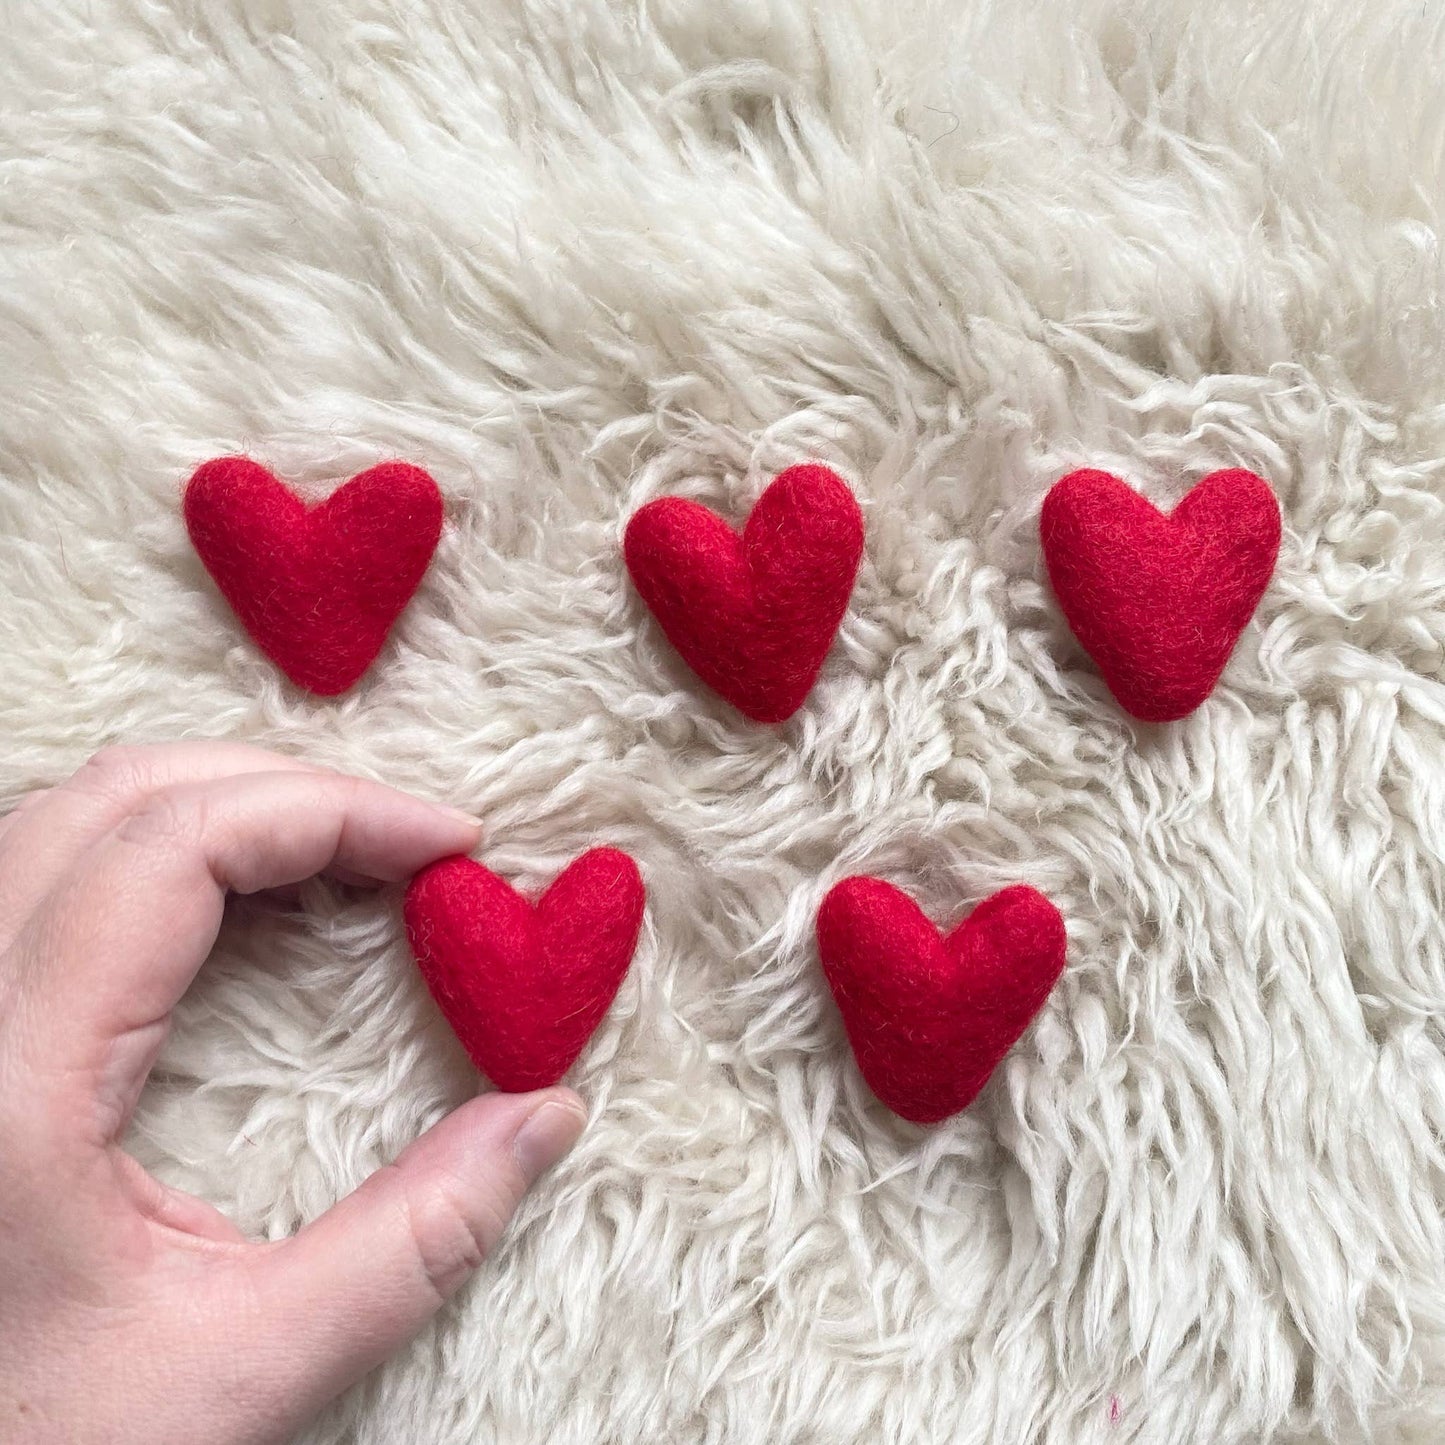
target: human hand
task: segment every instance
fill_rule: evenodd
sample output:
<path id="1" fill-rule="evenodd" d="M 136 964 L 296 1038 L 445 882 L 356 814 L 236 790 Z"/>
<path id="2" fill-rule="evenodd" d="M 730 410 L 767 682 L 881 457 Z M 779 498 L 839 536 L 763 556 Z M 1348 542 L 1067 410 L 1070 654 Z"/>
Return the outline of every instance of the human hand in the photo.
<path id="1" fill-rule="evenodd" d="M 327 868 L 349 879 L 403 880 L 436 858 L 472 848 L 479 832 L 471 820 L 387 788 L 249 748 L 224 744 L 183 744 L 102 752 L 66 783 L 28 798 L 0 824 L 0 1439 L 31 1445 L 256 1445 L 280 1440 L 413 1335 L 492 1249 L 528 1185 L 572 1146 L 585 1120 L 581 1101 L 567 1089 L 479 1097 L 464 1104 L 327 1213 L 284 1242 L 250 1243 L 213 1207 L 154 1181 L 118 1144 L 164 1038 L 172 1009 L 212 947 L 226 895 L 290 885 Z"/>

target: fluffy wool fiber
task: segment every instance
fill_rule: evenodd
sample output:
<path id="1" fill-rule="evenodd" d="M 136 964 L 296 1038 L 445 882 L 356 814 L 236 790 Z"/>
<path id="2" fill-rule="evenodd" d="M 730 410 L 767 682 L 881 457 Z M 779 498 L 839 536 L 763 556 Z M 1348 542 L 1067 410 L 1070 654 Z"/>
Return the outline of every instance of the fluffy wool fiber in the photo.
<path id="1" fill-rule="evenodd" d="M 609 843 L 637 858 L 651 899 L 635 964 L 572 1076 L 595 1116 L 580 1147 L 527 1203 L 501 1251 L 431 1329 L 306 1432 L 306 1445 L 548 1445 L 1436 1441 L 1445 1427 L 1445 685 L 1445 319 L 1439 239 L 1445 208 L 1442 9 L 1413 0 L 1266 5 L 1234 0 L 891 0 L 176 0 L 11 5 L 0 55 L 0 796 L 57 780 L 108 739 L 241 738 L 379 777 L 482 814 L 488 867 L 533 892 L 588 846 Z M 407 955 L 397 898 L 353 899 L 315 884 L 300 911 L 239 907 L 180 1015 L 133 1134 L 141 1158 L 260 1235 L 280 1235 L 325 1207 L 477 1085 Z M 1081 465 L 1124 475 L 1166 507 L 1212 469 L 1248 467 L 1277 489 L 1286 527 L 1277 573 L 1213 697 L 1182 723 L 1141 727 L 1119 710 L 1048 593 L 1036 525 L 1047 487 Z M 863 1085 L 818 967 L 812 921 L 827 888 L 853 872 L 887 878 L 942 923 L 1007 883 L 1037 886 L 1068 921 L 1068 967 L 1034 1023 L 968 1112 L 929 1131 L 895 1119 Z M 200 460 L 241 451 L 318 495 L 376 461 L 404 457 L 436 477 L 449 515 L 434 563 L 365 680 L 333 702 L 295 690 L 241 632 L 186 540 L 179 489 Z M 783 727 L 754 726 L 697 684 L 630 587 L 619 550 L 626 518 L 655 496 L 687 495 L 736 520 L 784 466 L 812 458 L 838 470 L 863 504 L 868 547 L 838 640 L 806 705 Z"/>

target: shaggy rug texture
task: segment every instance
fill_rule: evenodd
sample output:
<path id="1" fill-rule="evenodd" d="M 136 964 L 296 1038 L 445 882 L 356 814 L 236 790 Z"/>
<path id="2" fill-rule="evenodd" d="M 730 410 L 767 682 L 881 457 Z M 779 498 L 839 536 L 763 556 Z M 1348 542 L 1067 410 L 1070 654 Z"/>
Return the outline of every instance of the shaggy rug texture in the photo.
<path id="1" fill-rule="evenodd" d="M 1445 210 L 1442 7 L 1418 1 L 1289 5 L 1179 0 L 61 0 L 7 8 L 0 76 L 0 804 L 62 777 L 108 740 L 240 738 L 374 776 L 482 814 L 486 866 L 534 888 L 589 845 L 624 848 L 645 872 L 650 907 L 633 971 L 571 1076 L 595 1114 L 576 1154 L 530 1199 L 501 1252 L 427 1333 L 309 1430 L 306 1445 L 518 1445 L 1437 1441 L 1445 1427 L 1445 326 L 1440 239 Z M 238 907 L 180 1016 L 134 1130 L 138 1155 L 260 1236 L 294 1230 L 480 1085 L 409 960 L 396 895 L 362 899 L 316 883 L 297 906 Z M 1210 470 L 1243 466 L 1269 479 L 1285 515 L 1279 569 L 1212 699 L 1182 723 L 1134 724 L 1111 698 L 1046 588 L 1037 519 L 1048 486 L 1080 465 L 1112 470 L 1167 507 Z M 945 925 L 1004 884 L 1038 887 L 1068 920 L 1068 967 L 1040 1016 L 967 1114 L 927 1130 L 892 1117 L 863 1087 L 820 972 L 811 927 L 826 889 L 855 871 L 888 878 Z M 199 461 L 245 451 L 314 496 L 393 456 L 430 471 L 448 513 L 437 558 L 369 676 L 327 701 L 291 687 L 243 634 L 186 540 L 179 489 Z M 688 673 L 628 584 L 619 545 L 626 519 L 648 499 L 683 494 L 740 521 L 772 475 L 806 459 L 838 470 L 863 505 L 867 550 L 841 634 L 805 707 L 781 727 L 747 723 Z"/>

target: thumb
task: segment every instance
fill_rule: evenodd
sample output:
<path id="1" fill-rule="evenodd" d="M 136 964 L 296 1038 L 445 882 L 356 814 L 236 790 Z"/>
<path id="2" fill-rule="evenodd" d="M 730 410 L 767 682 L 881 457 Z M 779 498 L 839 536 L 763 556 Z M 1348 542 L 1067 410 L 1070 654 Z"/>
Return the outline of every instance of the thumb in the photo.
<path id="1" fill-rule="evenodd" d="M 320 1218 L 252 1265 L 249 1284 L 273 1358 L 267 1362 L 287 1412 L 302 1420 L 407 1342 L 488 1256 L 530 1185 L 573 1146 L 585 1122 L 585 1105 L 570 1089 L 552 1089 L 525 1095 L 489 1094 L 473 1099 L 449 1115 Z"/>

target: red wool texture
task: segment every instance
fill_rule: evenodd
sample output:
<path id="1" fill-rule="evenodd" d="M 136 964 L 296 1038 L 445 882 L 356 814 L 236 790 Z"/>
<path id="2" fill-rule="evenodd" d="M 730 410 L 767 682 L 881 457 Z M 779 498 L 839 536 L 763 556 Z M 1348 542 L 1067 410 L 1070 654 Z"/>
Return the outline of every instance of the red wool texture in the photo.
<path id="1" fill-rule="evenodd" d="M 766 724 L 784 721 L 802 705 L 822 666 L 849 601 L 864 547 L 862 512 L 847 486 L 827 467 L 807 463 L 783 471 L 756 502 L 741 535 L 706 507 L 682 498 L 662 498 L 641 508 L 629 521 L 624 540 L 624 557 L 635 587 L 677 651 L 702 681 L 749 718 Z"/>
<path id="2" fill-rule="evenodd" d="M 1066 946 L 1065 927 L 1057 910 L 1044 896 L 1026 885 L 1007 887 L 982 902 L 953 930 L 944 936 L 905 893 L 877 878 L 851 877 L 837 884 L 824 899 L 815 922 L 821 961 L 862 1075 L 879 1099 L 899 1116 L 922 1125 L 943 1120 L 968 1106 L 1042 1005 L 1063 970 Z"/>
<path id="3" fill-rule="evenodd" d="M 184 499 L 185 522 L 198 555 L 244 627 L 264 653 L 297 685 L 327 697 L 351 688 L 375 659 L 391 628 L 420 583 L 439 540 L 443 518 L 442 499 L 433 479 L 419 468 L 400 462 L 385 463 L 358 474 L 320 504 L 308 506 L 265 468 L 244 457 L 224 457 L 204 463 L 189 480 Z"/>
<path id="4" fill-rule="evenodd" d="M 645 890 L 636 865 L 628 855 L 612 848 L 597 848 L 576 858 L 533 904 L 479 863 L 461 856 L 441 860 L 418 873 L 407 889 L 403 912 L 410 945 L 431 994 L 476 1066 L 501 1091 L 520 1092 L 551 1086 L 564 1076 L 606 1013 L 626 973 L 637 944 L 645 906 Z"/>
<path id="5" fill-rule="evenodd" d="M 1071 630 L 1098 666 L 1114 697 L 1127 712 L 1144 721 L 1159 722 L 1181 719 L 1199 706 L 1214 688 L 1240 635 L 1258 605 L 1275 566 L 1281 538 L 1280 508 L 1268 483 L 1251 472 L 1237 469 L 1214 472 L 1197 484 L 1172 513 L 1165 514 L 1115 476 L 1096 470 L 1079 470 L 1058 481 L 1044 501 L 1040 523 L 1042 547 L 1051 583 Z"/>

